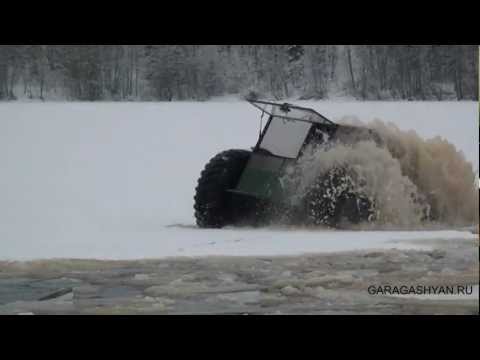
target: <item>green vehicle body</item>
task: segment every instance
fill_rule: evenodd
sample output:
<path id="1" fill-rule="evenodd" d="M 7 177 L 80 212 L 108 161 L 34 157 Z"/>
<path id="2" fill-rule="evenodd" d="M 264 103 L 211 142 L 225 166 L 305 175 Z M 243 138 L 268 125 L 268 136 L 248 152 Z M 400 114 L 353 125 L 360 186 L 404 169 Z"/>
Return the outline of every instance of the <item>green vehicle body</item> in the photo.
<path id="1" fill-rule="evenodd" d="M 253 154 L 243 173 L 235 190 L 236 192 L 261 199 L 279 202 L 283 201 L 283 189 L 279 180 L 283 173 L 283 171 L 291 160 L 272 157 L 267 155 L 259 154 Z"/>

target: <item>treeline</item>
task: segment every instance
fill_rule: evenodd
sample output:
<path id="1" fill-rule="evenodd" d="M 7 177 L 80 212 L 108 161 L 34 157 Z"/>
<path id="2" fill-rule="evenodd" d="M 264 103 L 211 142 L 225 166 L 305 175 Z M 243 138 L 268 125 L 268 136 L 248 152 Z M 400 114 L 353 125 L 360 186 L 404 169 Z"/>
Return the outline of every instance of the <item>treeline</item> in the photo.
<path id="1" fill-rule="evenodd" d="M 234 94 L 281 99 L 289 98 L 320 99 L 347 97 L 363 100 L 443 100 L 447 99 L 478 100 L 478 47 L 462 45 L 218 45 L 0 45 L 0 100 L 14 100 L 19 98 L 42 99 L 61 99 L 86 101 L 109 100 L 205 100 L 215 96 Z"/>

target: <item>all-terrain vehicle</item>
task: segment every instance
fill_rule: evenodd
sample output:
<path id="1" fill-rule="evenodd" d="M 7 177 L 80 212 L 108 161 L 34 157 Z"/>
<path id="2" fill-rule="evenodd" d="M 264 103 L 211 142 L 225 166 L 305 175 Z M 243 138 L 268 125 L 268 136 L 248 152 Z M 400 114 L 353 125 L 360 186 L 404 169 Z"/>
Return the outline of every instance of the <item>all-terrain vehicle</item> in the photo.
<path id="1" fill-rule="evenodd" d="M 295 174 L 295 166 L 306 150 L 316 146 L 334 146 L 339 143 L 348 144 L 363 140 L 372 140 L 382 147 L 382 141 L 379 135 L 370 129 L 336 124 L 314 110 L 289 104 L 255 100 L 247 100 L 262 112 L 262 120 L 266 113 L 269 119 L 260 134 L 257 145 L 250 151 L 242 150 L 228 150 L 220 153 L 210 160 L 199 178 L 194 201 L 195 216 L 198 226 L 202 228 L 220 228 L 230 225 L 259 225 L 271 220 L 291 223 L 336 226 L 343 220 L 353 223 L 372 221 L 375 215 L 375 202 L 359 190 L 358 183 L 362 181 L 346 166 L 334 167 L 315 180 L 303 194 L 295 194 L 295 186 L 284 179 L 299 179 L 303 174 Z"/>

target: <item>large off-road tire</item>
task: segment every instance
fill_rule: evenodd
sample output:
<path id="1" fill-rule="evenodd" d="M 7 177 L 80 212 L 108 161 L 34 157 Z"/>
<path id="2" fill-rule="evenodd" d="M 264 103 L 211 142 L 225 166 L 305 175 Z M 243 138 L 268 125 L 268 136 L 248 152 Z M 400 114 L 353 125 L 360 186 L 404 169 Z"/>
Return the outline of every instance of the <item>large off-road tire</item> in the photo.
<path id="1" fill-rule="evenodd" d="M 236 223 L 238 221 L 235 209 L 236 204 L 233 203 L 234 198 L 232 194 L 227 192 L 226 190 L 235 188 L 244 169 L 251 155 L 251 151 L 241 150 L 228 150 L 220 153 L 210 160 L 202 172 L 198 182 L 194 199 L 194 206 L 197 225 L 202 228 L 219 228 Z"/>
<path id="2" fill-rule="evenodd" d="M 316 225 L 325 225 L 333 227 L 340 227 L 344 223 L 357 224 L 363 222 L 369 222 L 373 221 L 375 217 L 374 202 L 369 199 L 359 188 L 361 181 L 352 170 L 346 167 L 335 167 L 322 176 L 318 178 L 305 196 L 305 205 L 307 216 L 307 222 Z"/>

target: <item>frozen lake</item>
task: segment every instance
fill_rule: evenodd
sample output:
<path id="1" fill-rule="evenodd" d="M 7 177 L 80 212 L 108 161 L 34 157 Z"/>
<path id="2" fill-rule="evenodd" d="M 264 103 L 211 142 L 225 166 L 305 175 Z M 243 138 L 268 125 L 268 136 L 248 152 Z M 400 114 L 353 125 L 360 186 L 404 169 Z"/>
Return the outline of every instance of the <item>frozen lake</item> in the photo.
<path id="1" fill-rule="evenodd" d="M 0 260 L 62 257 L 115 259 L 158 258 L 170 256 L 237 255 L 281 255 L 366 248 L 409 247 L 411 239 L 470 238 L 474 235 L 467 232 L 446 231 L 440 232 L 344 232 L 266 229 L 199 230 L 194 228 L 193 197 L 197 179 L 206 162 L 219 151 L 231 148 L 248 148 L 254 145 L 258 137 L 259 113 L 247 103 L 238 102 L 172 103 L 0 103 Z M 301 105 L 312 107 L 333 120 L 350 115 L 356 116 L 363 121 L 377 119 L 394 122 L 402 129 L 416 131 L 424 138 L 442 136 L 454 144 L 478 170 L 478 104 L 474 102 L 412 102 L 407 103 L 385 102 L 295 102 Z"/>

